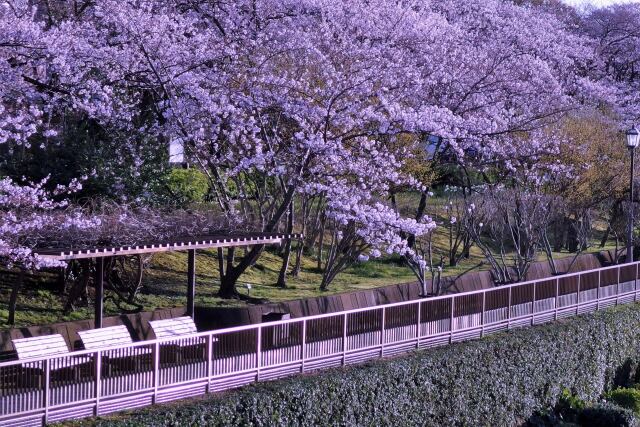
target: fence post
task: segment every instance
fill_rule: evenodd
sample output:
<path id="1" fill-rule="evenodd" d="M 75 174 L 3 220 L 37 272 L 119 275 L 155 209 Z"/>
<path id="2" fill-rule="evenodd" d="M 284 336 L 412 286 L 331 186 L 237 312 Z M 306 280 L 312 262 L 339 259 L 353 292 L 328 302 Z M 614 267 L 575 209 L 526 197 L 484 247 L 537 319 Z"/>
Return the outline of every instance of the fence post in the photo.
<path id="1" fill-rule="evenodd" d="M 256 356 L 256 381 L 260 381 L 261 354 L 262 350 L 262 326 L 259 326 L 257 332 Z"/>
<path id="2" fill-rule="evenodd" d="M 559 279 L 556 279 L 556 287 L 555 304 L 555 315 L 554 320 L 557 320 L 558 318 L 558 314 L 559 296 Z"/>
<path id="3" fill-rule="evenodd" d="M 617 306 L 619 302 L 620 284 L 620 272 L 621 268 L 619 267 L 617 267 L 617 273 L 616 292 L 616 298 L 615 302 Z"/>
<path id="4" fill-rule="evenodd" d="M 454 305 L 455 297 L 452 296 L 451 299 L 450 318 L 450 343 L 452 343 L 453 336 L 454 322 Z"/>
<path id="5" fill-rule="evenodd" d="M 508 313 L 507 319 L 508 323 L 507 325 L 507 329 L 510 329 L 511 310 L 512 298 L 512 292 L 513 286 L 509 286 L 508 301 Z"/>
<path id="6" fill-rule="evenodd" d="M 482 302 L 481 321 L 481 330 L 480 337 L 482 338 L 484 335 L 485 315 L 486 307 L 486 291 L 483 291 L 482 296 Z"/>
<path id="7" fill-rule="evenodd" d="M 211 382 L 213 374 L 213 347 L 214 337 L 211 333 L 207 337 L 207 378 L 206 393 L 210 393 Z"/>
<path id="8" fill-rule="evenodd" d="M 50 401 L 50 364 L 51 360 L 46 358 L 43 362 L 44 366 L 44 376 L 45 374 L 44 383 L 43 395 L 45 413 L 44 411 L 44 425 L 48 424 L 48 416 Z"/>
<path id="9" fill-rule="evenodd" d="M 615 305 L 618 305 L 619 295 L 619 290 L 620 284 L 619 286 L 620 280 L 620 267 L 616 267 L 617 273 L 616 288 L 616 292 Z"/>
<path id="10" fill-rule="evenodd" d="M 577 293 L 576 298 L 577 296 L 576 305 L 576 315 L 580 314 L 579 313 L 580 301 L 580 290 L 581 278 L 581 274 L 579 274 L 578 277 Z"/>
<path id="11" fill-rule="evenodd" d="M 535 315 L 536 311 L 535 307 L 536 297 L 536 288 L 537 282 L 533 282 L 532 284 L 533 288 L 533 294 L 531 312 L 531 325 L 532 327 L 535 323 Z"/>
<path id="12" fill-rule="evenodd" d="M 634 275 L 633 276 L 633 299 L 634 301 L 638 301 L 638 264 L 636 264 L 636 270 Z"/>
<path id="13" fill-rule="evenodd" d="M 601 271 L 598 271 L 597 293 L 596 306 L 596 311 L 599 311 L 600 294 L 601 280 Z"/>
<path id="14" fill-rule="evenodd" d="M 303 319 L 302 324 L 302 333 L 301 354 L 301 373 L 305 373 L 304 372 L 306 353 L 306 326 L 307 324 L 306 319 Z"/>
<path id="15" fill-rule="evenodd" d="M 383 357 L 384 355 L 385 334 L 385 327 L 386 313 L 386 309 L 383 305 L 382 312 L 381 335 L 380 340 L 381 351 L 380 352 L 380 357 Z"/>
<path id="16" fill-rule="evenodd" d="M 346 361 L 347 343 L 347 322 L 348 316 L 346 312 L 345 313 L 343 317 L 343 357 L 342 362 L 343 366 L 346 365 Z"/>
<path id="17" fill-rule="evenodd" d="M 99 416 L 99 408 L 101 392 L 101 370 L 102 360 L 101 353 L 99 350 L 95 355 L 95 387 L 94 391 L 95 397 L 95 416 Z"/>
<path id="18" fill-rule="evenodd" d="M 419 348 L 420 338 L 421 333 L 420 329 L 421 317 L 421 301 L 418 301 L 417 306 L 417 311 L 418 309 L 417 315 L 416 336 L 416 348 Z"/>
<path id="19" fill-rule="evenodd" d="M 154 405 L 157 400 L 157 396 L 159 384 L 160 355 L 159 348 L 160 350 L 160 346 L 157 340 L 154 345 L 153 354 L 153 392 L 152 401 Z"/>

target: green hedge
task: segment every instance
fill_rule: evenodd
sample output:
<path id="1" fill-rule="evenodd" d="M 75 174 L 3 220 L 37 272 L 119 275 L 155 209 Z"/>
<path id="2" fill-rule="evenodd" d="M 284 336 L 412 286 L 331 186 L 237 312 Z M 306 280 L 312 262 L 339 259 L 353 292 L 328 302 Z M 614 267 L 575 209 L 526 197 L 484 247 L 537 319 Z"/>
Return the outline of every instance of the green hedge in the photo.
<path id="1" fill-rule="evenodd" d="M 462 425 L 521 425 L 537 411 L 543 411 L 555 405 L 564 388 L 568 388 L 579 398 L 593 403 L 612 385 L 628 385 L 635 374 L 640 348 L 640 305 L 630 305 L 532 328 L 520 329 L 478 340 L 425 351 L 418 351 L 403 357 L 272 382 L 252 385 L 241 390 L 175 404 L 156 407 L 108 419 L 90 421 L 101 426 L 253 425 L 258 426 L 362 425 L 426 425 L 439 426 Z"/>

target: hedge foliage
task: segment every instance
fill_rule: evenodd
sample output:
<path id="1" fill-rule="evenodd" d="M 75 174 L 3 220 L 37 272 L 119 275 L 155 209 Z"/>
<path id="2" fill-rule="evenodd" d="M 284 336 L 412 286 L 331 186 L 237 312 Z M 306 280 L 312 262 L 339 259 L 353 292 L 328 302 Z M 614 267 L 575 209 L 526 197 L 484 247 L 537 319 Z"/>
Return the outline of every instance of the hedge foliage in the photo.
<path id="1" fill-rule="evenodd" d="M 183 204 L 203 202 L 209 190 L 209 182 L 205 174 L 199 170 L 194 168 L 186 169 L 174 168 L 168 174 L 166 180 L 166 188 L 169 194 L 165 194 L 170 200 L 177 204 Z"/>
<path id="2" fill-rule="evenodd" d="M 633 382 L 640 353 L 640 305 L 633 304 L 532 328 L 520 329 L 482 339 L 414 353 L 394 359 L 377 361 L 362 365 L 249 386 L 241 390 L 166 406 L 160 406 L 108 419 L 90 421 L 100 426 L 124 426 L 243 425 L 268 426 L 354 425 L 371 426 L 387 425 L 468 426 L 510 426 L 523 424 L 537 411 L 543 411 L 555 406 L 565 387 L 583 401 L 594 403 L 607 390 L 615 385 L 628 386 Z"/>

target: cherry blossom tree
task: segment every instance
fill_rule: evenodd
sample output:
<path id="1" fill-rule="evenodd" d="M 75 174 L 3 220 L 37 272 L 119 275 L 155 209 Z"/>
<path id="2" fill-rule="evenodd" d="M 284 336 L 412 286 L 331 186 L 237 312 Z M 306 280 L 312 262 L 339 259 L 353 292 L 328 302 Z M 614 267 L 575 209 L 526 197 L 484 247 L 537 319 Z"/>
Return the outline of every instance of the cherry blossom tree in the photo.
<path id="1" fill-rule="evenodd" d="M 584 18 L 580 30 L 589 36 L 597 45 L 599 63 L 601 67 L 603 76 L 608 78 L 615 89 L 615 110 L 626 120 L 631 123 L 640 117 L 637 107 L 639 101 L 640 75 L 638 71 L 638 63 L 640 59 L 640 5 L 632 3 L 595 9 Z"/>
<path id="2" fill-rule="evenodd" d="M 82 2 L 3 1 L 0 10 L 0 143 L 13 147 L 63 143 L 69 118 L 90 123 L 116 143 L 123 156 L 131 158 L 130 174 L 139 174 L 149 147 L 165 147 L 170 141 L 182 143 L 189 162 L 207 174 L 217 214 L 270 233 L 286 222 L 295 198 L 321 198 L 334 243 L 327 259 L 323 287 L 327 286 L 339 271 L 363 254 L 394 253 L 416 257 L 407 241 L 433 229 L 434 223 L 424 215 L 424 202 L 409 219 L 381 202 L 393 187 L 428 193 L 426 185 L 403 168 L 416 149 L 396 142 L 408 136 L 418 145 L 425 135 L 443 136 L 443 152 L 463 164 L 471 161 L 482 170 L 500 163 L 505 172 L 536 163 L 540 155 L 557 153 L 558 139 L 546 138 L 541 130 L 569 111 L 604 94 L 606 87 L 590 78 L 595 49 L 590 37 L 567 30 L 565 23 L 552 13 L 497 0 L 483 1 L 448 0 L 440 2 L 368 0 L 341 1 L 319 0 L 162 1 L 157 0 Z M 221 297 L 239 297 L 235 285 L 240 275 L 255 263 L 264 248 L 254 247 L 237 260 L 233 248 L 220 256 Z"/>

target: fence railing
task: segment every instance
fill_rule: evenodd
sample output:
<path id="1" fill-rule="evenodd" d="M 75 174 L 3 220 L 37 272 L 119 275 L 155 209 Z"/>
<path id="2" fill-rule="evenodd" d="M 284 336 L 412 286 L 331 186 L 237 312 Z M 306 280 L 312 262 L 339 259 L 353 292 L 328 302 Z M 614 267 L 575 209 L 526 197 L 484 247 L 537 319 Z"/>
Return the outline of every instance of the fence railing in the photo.
<path id="1" fill-rule="evenodd" d="M 237 387 L 256 381 L 268 380 L 398 354 L 417 348 L 425 348 L 466 340 L 517 327 L 529 326 L 637 300 L 640 293 L 638 286 L 639 263 L 630 263 L 489 289 L 334 313 L 206 332 L 170 339 L 147 341 L 94 351 L 78 351 L 66 355 L 0 363 L 0 425 L 37 425 L 66 419 L 108 414 L 114 412 Z"/>

